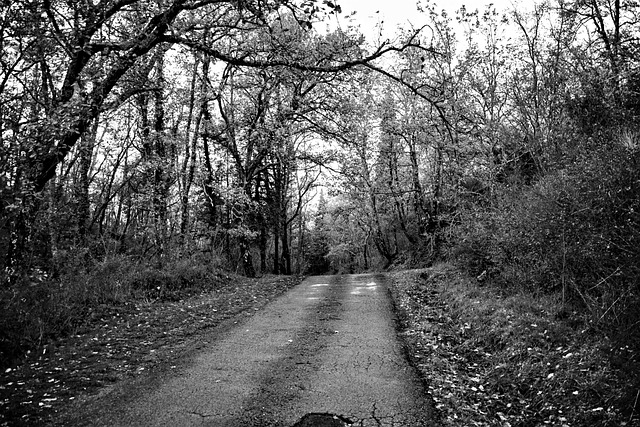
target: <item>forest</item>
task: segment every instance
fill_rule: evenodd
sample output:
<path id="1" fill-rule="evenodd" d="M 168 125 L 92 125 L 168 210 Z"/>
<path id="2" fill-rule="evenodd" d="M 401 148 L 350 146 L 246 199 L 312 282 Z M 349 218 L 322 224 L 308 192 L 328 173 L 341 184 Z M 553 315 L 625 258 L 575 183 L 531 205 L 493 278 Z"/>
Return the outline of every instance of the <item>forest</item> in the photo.
<path id="1" fill-rule="evenodd" d="M 640 315 L 640 4 L 630 0 L 551 0 L 509 10 L 460 8 L 454 15 L 442 11 L 436 1 L 417 4 L 426 26 L 398 28 L 393 39 L 368 40 L 344 15 L 338 2 L 326 0 L 3 0 L 0 15 L 0 298 L 0 358 L 4 363 L 51 338 L 69 333 L 92 306 L 123 303 L 133 298 L 170 299 L 225 270 L 247 276 L 328 274 L 425 267 L 444 260 L 456 263 L 479 281 L 505 290 L 558 295 L 569 308 L 587 313 L 600 328 L 635 337 Z M 327 25 L 341 15 L 343 25 Z"/>

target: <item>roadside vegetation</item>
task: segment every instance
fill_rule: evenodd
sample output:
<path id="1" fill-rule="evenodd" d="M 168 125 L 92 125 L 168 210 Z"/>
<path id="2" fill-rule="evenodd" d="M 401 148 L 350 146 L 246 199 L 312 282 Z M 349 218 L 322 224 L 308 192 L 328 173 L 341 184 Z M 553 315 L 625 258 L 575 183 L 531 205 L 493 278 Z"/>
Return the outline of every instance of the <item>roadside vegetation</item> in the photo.
<path id="1" fill-rule="evenodd" d="M 413 328 L 436 328 L 451 340 L 432 353 L 443 363 L 483 383 L 450 391 L 454 397 L 479 390 L 480 421 L 500 425 L 617 425 L 637 423 L 640 308 L 640 7 L 639 2 L 594 0 L 522 2 L 504 11 L 492 7 L 443 12 L 437 1 L 421 1 L 416 12 L 426 25 L 399 29 L 392 41 L 370 40 L 348 21 L 354 18 L 335 1 L 313 0 L 182 1 L 103 0 L 98 2 L 13 0 L 0 5 L 0 320 L 0 366 L 4 372 L 0 413 L 51 405 L 17 391 L 26 381 L 9 379 L 40 357 L 55 357 L 55 344 L 94 332 L 102 320 L 112 322 L 143 307 L 151 314 L 207 294 L 245 310 L 260 292 L 251 285 L 237 302 L 234 296 L 244 278 L 283 276 L 287 284 L 299 275 L 427 268 L 443 261 L 457 267 L 450 289 L 425 278 L 397 285 L 396 296 Z M 469 418 L 472 406 L 461 403 L 460 412 L 435 389 L 446 421 Z M 324 25 L 339 16 L 344 26 Z M 435 325 L 423 324 L 434 309 Z"/>
<path id="2" fill-rule="evenodd" d="M 171 260 L 164 269 L 152 264 L 136 261 L 124 256 L 111 256 L 89 268 L 68 259 L 65 263 L 65 268 L 58 277 L 52 278 L 44 272 L 36 272 L 23 283 L 1 291 L 3 305 L 0 314 L 0 322 L 3 326 L 0 336 L 1 369 L 7 369 L 14 360 L 19 360 L 29 351 L 42 351 L 51 341 L 69 336 L 87 328 L 88 322 L 104 311 L 125 309 L 136 304 L 162 303 L 180 300 L 207 291 L 214 291 L 231 281 L 230 275 L 211 263 L 199 262 L 195 259 Z"/>
<path id="3" fill-rule="evenodd" d="M 135 379 L 141 375 L 153 375 L 169 371 L 188 362 L 200 349 L 215 339 L 216 327 L 229 326 L 253 314 L 267 303 L 300 282 L 300 277 L 267 275 L 259 279 L 250 279 L 220 270 L 189 265 L 173 270 L 135 267 L 121 260 L 112 260 L 100 266 L 90 275 L 66 280 L 67 286 L 77 285 L 64 294 L 50 293 L 46 301 L 52 305 L 44 309 L 27 305 L 25 297 L 20 309 L 25 311 L 4 310 L 2 320 L 7 329 L 2 334 L 16 334 L 14 341 L 22 343 L 21 349 L 26 348 L 15 363 L 5 365 L 0 373 L 0 426 L 72 425 L 73 407 L 87 399 L 99 399 L 102 394 Z M 9 319 L 6 314 L 25 313 L 22 319 Z M 57 318 L 44 317 L 56 312 Z"/>
<path id="4" fill-rule="evenodd" d="M 439 412 L 440 422 L 442 426 L 640 426 L 640 408 L 638 400 L 640 364 L 637 341 L 619 341 L 596 326 L 589 315 L 567 308 L 557 296 L 536 296 L 527 292 L 507 292 L 491 284 L 482 284 L 450 264 L 438 264 L 434 268 L 393 273 L 391 288 L 401 323 L 401 335 L 414 364 L 420 372 Z"/>

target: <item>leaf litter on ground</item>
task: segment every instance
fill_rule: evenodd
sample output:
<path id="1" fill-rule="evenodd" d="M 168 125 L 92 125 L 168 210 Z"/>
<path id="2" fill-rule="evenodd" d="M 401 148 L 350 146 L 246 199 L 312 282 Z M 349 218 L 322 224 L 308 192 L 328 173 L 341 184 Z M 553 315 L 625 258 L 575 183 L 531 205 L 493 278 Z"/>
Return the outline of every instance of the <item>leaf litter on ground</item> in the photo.
<path id="1" fill-rule="evenodd" d="M 437 409 L 443 426 L 496 426 L 505 427 L 528 426 L 640 426 L 640 409 L 632 398 L 640 393 L 638 345 L 621 346 L 600 333 L 592 330 L 584 319 L 559 320 L 554 316 L 559 304 L 550 298 L 535 297 L 521 293 L 506 294 L 489 286 L 481 286 L 450 265 L 442 264 L 430 269 L 396 272 L 391 275 L 391 291 L 402 328 L 401 335 L 413 362 L 420 372 Z"/>
<path id="2" fill-rule="evenodd" d="M 182 355 L 207 345 L 206 332 L 226 321 L 239 320 L 254 313 L 267 303 L 300 282 L 300 277 L 265 276 L 259 279 L 248 279 L 237 276 L 227 276 L 228 280 L 216 284 L 215 288 L 179 301 L 142 301 L 111 305 L 102 304 L 91 311 L 82 325 L 71 335 L 48 343 L 38 351 L 32 351 L 17 365 L 0 372 L 0 426 L 25 426 L 55 424 L 74 402 L 108 390 L 109 386 L 121 380 L 146 374 L 164 364 L 174 369 Z"/>

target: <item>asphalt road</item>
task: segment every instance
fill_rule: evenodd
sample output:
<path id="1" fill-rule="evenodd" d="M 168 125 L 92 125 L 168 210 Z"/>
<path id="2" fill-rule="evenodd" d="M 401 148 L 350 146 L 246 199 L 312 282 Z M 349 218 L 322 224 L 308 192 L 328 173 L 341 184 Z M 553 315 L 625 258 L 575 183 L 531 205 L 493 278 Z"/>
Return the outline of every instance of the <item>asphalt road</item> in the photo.
<path id="1" fill-rule="evenodd" d="M 341 415 L 354 422 L 354 426 L 397 426 L 408 427 L 431 426 L 433 409 L 414 370 L 406 361 L 396 336 L 395 323 L 383 275 L 351 275 L 347 276 L 321 276 L 309 278 L 250 318 L 218 336 L 189 365 L 149 387 L 144 393 L 138 393 L 134 399 L 124 399 L 120 407 L 107 404 L 90 415 L 90 425 L 119 426 L 283 426 L 291 426 L 305 414 L 328 412 Z"/>

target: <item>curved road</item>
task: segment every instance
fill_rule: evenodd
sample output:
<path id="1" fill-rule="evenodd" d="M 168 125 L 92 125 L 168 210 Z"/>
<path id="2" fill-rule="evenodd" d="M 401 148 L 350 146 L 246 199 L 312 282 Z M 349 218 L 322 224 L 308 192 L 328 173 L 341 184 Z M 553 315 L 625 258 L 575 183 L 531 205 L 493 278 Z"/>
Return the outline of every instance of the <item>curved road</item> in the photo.
<path id="1" fill-rule="evenodd" d="M 250 318 L 220 336 L 187 367 L 121 408 L 98 411 L 90 416 L 92 425 L 117 426 L 283 426 L 291 426 L 305 414 L 328 412 L 340 415 L 352 421 L 354 426 L 391 426 L 408 427 L 431 426 L 433 409 L 415 372 L 406 361 L 401 347 L 396 338 L 395 323 L 383 275 L 351 275 L 347 276 L 320 276 L 309 278 Z"/>

